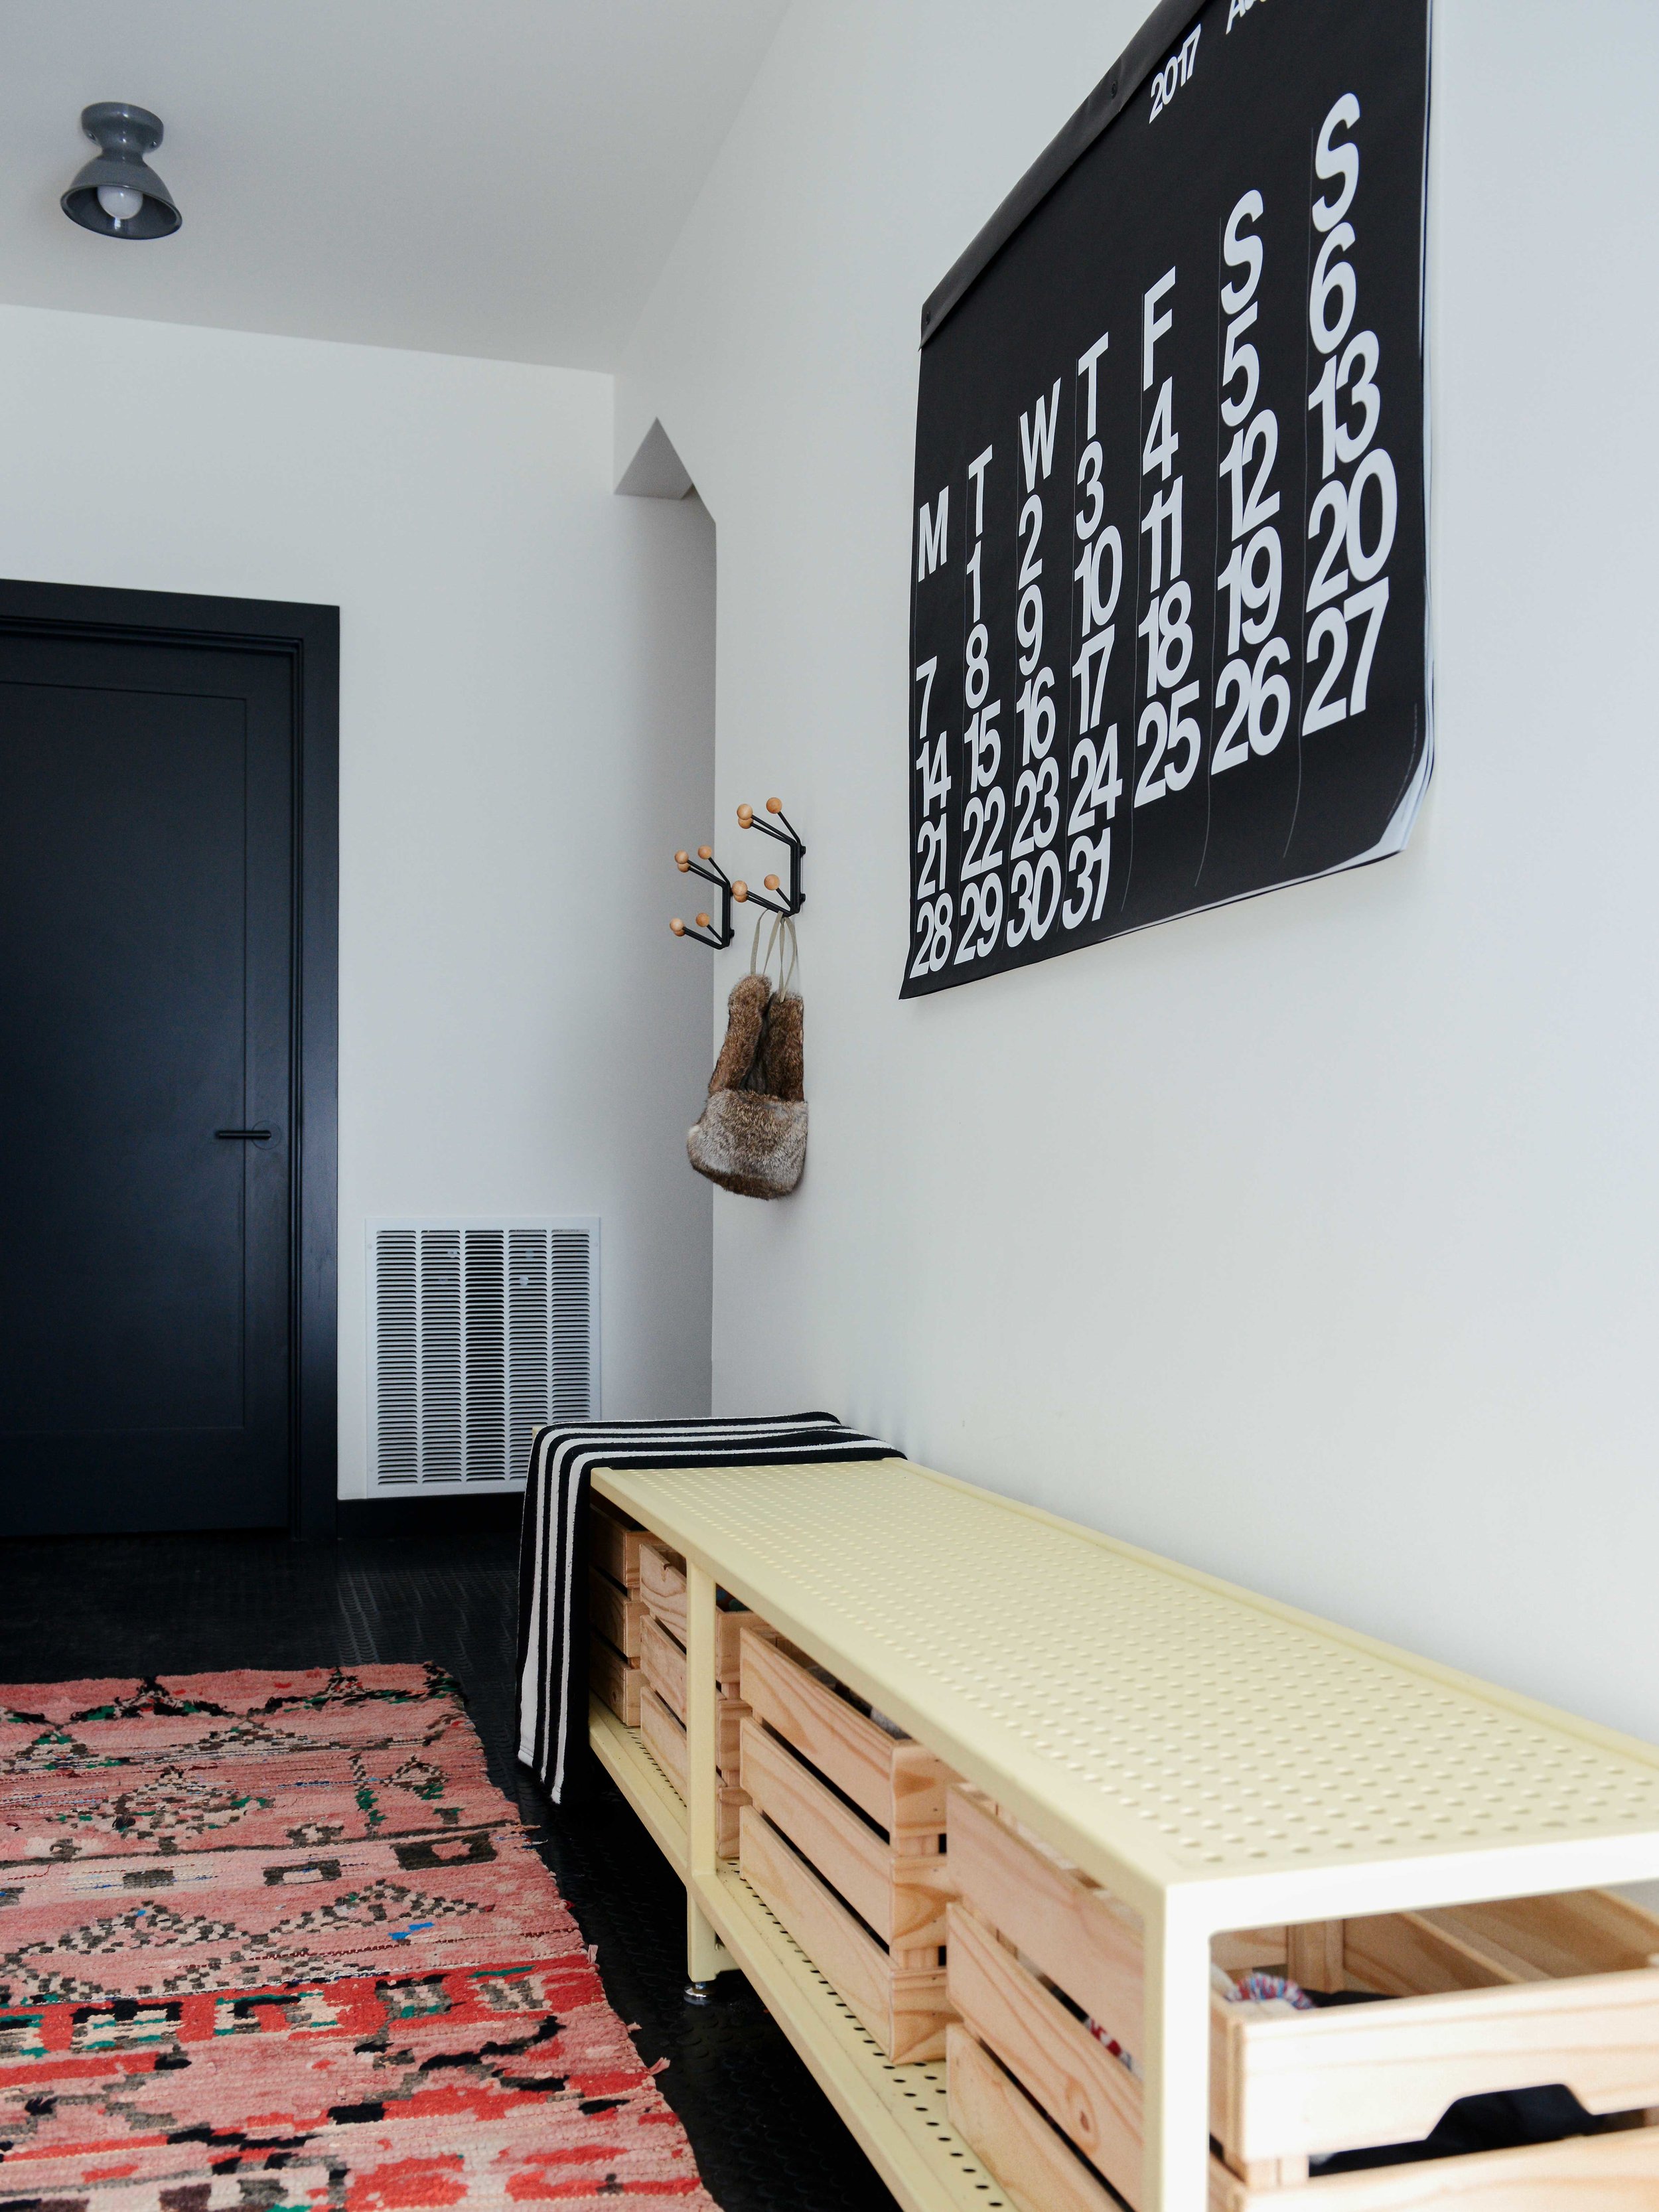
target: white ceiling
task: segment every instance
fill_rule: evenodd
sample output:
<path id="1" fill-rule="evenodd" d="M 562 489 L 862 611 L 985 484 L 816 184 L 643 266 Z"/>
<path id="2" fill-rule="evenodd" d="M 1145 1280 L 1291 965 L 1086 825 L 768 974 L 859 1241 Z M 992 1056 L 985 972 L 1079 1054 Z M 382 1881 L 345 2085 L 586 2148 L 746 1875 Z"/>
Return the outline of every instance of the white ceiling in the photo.
<path id="1" fill-rule="evenodd" d="M 0 301 L 594 368 L 613 365 L 784 13 L 787 0 L 0 0 Z M 79 132 L 80 109 L 96 100 L 127 100 L 158 112 L 167 136 L 153 162 L 181 210 L 183 228 L 167 240 L 118 242 L 83 231 L 63 216 L 58 200 L 93 147 Z"/>

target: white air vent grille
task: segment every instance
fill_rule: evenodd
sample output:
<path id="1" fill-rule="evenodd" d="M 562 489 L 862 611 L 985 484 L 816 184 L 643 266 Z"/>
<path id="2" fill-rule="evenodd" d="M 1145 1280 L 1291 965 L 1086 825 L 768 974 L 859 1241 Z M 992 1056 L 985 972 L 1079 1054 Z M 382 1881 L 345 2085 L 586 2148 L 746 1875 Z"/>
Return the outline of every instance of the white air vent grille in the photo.
<path id="1" fill-rule="evenodd" d="M 371 1484 L 375 1492 L 465 1485 L 522 1486 L 533 1430 L 550 1419 L 584 1419 L 598 1413 L 598 1222 L 536 1220 L 465 1222 L 376 1221 L 368 1224 Z"/>

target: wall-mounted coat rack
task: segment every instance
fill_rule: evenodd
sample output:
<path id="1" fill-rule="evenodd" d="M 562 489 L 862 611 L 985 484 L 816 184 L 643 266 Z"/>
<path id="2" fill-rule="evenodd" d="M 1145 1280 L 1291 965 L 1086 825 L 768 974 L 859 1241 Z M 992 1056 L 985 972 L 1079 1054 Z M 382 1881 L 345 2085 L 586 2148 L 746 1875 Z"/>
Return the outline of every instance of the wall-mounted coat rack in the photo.
<path id="1" fill-rule="evenodd" d="M 790 856 L 789 883 L 786 891 L 776 872 L 765 875 L 762 890 L 752 890 L 744 880 L 728 878 L 708 845 L 699 846 L 695 860 L 684 848 L 673 856 L 681 873 L 691 873 L 716 886 L 720 894 L 720 919 L 717 928 L 708 912 L 697 913 L 691 926 L 677 915 L 669 924 L 675 937 L 692 939 L 714 949 L 726 949 L 734 938 L 732 905 L 752 902 L 775 915 L 793 917 L 803 907 L 802 866 L 805 846 L 785 814 L 780 799 L 774 796 L 766 801 L 766 810 L 782 828 L 758 817 L 746 803 L 736 810 L 740 828 L 756 829 L 786 846 Z"/>

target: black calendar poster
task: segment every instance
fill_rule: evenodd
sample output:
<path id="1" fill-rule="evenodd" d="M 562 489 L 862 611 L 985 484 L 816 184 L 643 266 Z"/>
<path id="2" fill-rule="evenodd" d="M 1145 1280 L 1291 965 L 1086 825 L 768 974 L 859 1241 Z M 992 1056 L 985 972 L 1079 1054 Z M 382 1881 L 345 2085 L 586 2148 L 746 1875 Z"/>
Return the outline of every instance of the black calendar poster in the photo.
<path id="1" fill-rule="evenodd" d="M 921 362 L 915 497 L 909 756 L 912 928 L 902 994 L 930 993 L 1199 909 L 1385 856 L 1404 845 L 1431 766 L 1427 623 L 1423 271 L 1429 52 L 1427 0 L 1216 0 L 1164 8 L 927 304 Z"/>

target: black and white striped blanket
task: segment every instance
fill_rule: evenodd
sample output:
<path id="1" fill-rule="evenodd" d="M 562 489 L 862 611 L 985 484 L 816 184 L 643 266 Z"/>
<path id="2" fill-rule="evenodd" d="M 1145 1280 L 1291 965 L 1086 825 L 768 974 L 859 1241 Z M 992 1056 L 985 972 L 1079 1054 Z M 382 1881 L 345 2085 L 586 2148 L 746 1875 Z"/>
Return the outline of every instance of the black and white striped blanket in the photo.
<path id="1" fill-rule="evenodd" d="M 540 1428 L 532 1441 L 520 1536 L 519 1648 L 519 1760 L 536 1774 L 556 1802 L 562 1801 L 582 1764 L 577 1754 L 586 1743 L 587 1701 L 587 1490 L 592 1468 L 642 1469 L 848 1462 L 904 1456 L 891 1446 L 849 1429 L 825 1412 L 787 1416 L 680 1421 L 591 1422 Z"/>

